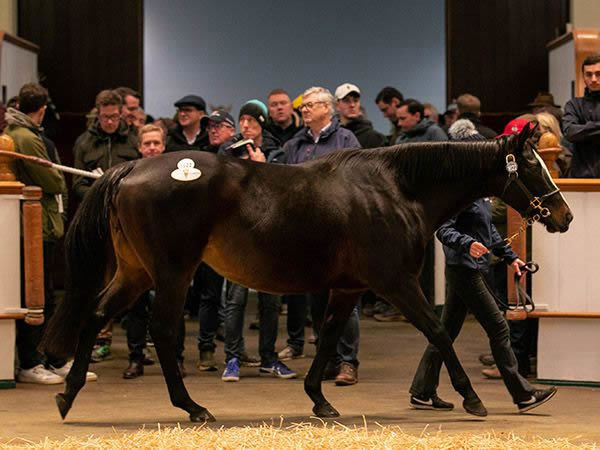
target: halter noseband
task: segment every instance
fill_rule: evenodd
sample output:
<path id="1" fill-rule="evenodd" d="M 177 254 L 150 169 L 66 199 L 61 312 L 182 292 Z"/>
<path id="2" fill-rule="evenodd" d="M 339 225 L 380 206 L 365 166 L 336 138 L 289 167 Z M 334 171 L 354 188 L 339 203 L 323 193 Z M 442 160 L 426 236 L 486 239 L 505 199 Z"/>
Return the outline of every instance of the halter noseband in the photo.
<path id="1" fill-rule="evenodd" d="M 525 213 L 525 217 L 533 219 L 533 221 L 538 221 L 542 217 L 547 217 L 551 214 L 548 208 L 542 207 L 544 201 L 551 196 L 559 192 L 558 188 L 551 191 L 540 196 L 534 196 L 519 178 L 518 173 L 518 166 L 514 154 L 510 153 L 506 155 L 506 169 L 508 174 L 508 178 L 504 186 L 503 195 L 510 184 L 514 182 L 526 196 L 529 200 L 529 206 Z M 536 214 L 530 218 L 531 211 L 539 210 L 539 214 Z"/>
<path id="2" fill-rule="evenodd" d="M 550 210 L 542 205 L 545 200 L 551 196 L 559 192 L 558 188 L 540 196 L 534 196 L 519 178 L 518 173 L 518 166 L 514 154 L 510 153 L 506 155 L 506 169 L 508 174 L 508 178 L 504 186 L 502 196 L 510 184 L 514 182 L 526 196 L 529 200 L 529 206 L 526 211 L 518 231 L 514 234 L 503 241 L 510 245 L 513 240 L 529 226 L 543 217 L 547 217 L 551 214 Z M 536 214 L 530 214 L 537 210 Z"/>

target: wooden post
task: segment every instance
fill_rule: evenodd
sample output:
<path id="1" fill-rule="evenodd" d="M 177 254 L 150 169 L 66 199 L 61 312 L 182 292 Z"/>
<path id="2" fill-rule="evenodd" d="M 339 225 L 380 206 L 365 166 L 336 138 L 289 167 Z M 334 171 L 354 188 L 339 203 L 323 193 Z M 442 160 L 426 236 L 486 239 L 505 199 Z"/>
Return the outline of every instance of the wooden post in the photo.
<path id="1" fill-rule="evenodd" d="M 29 325 L 41 325 L 44 321 L 44 284 L 43 259 L 42 214 L 42 208 L 40 202 L 42 195 L 41 187 L 33 186 L 25 186 L 23 190 L 24 203 L 22 207 L 24 260 L 25 300 L 26 305 L 29 311 L 26 315 L 25 320 Z"/>

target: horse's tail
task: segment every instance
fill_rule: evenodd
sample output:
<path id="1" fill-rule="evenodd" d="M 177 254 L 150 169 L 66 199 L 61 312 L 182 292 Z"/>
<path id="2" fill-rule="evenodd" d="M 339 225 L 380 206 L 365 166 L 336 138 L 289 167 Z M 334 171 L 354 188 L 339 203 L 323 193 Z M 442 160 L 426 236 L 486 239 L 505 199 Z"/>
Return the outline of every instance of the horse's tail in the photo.
<path id="1" fill-rule="evenodd" d="M 55 357 L 66 358 L 73 356 L 77 347 L 81 330 L 88 322 L 98 304 L 100 298 L 99 294 L 106 283 L 106 273 L 114 254 L 110 239 L 110 215 L 120 182 L 133 169 L 135 161 L 121 164 L 108 171 L 92 185 L 79 207 L 69 227 L 65 237 L 65 296 L 50 319 L 39 348 Z"/>

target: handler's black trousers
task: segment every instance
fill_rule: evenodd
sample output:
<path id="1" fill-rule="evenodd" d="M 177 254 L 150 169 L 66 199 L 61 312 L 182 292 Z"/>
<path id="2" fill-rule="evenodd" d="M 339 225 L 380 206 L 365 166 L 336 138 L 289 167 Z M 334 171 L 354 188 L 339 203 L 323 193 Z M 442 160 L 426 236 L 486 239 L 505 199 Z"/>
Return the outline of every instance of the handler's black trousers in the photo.
<path id="1" fill-rule="evenodd" d="M 447 283 L 447 296 L 441 320 L 453 342 L 462 328 L 468 310 L 470 309 L 484 329 L 489 339 L 493 356 L 505 384 L 515 403 L 528 400 L 535 389 L 518 372 L 517 361 L 510 342 L 508 325 L 497 305 L 480 272 L 476 270 L 460 266 L 447 266 L 445 271 Z M 421 360 L 410 389 L 411 394 L 423 399 L 429 399 L 436 391 L 439 384 L 439 374 L 443 360 L 438 350 L 430 344 L 427 348 Z"/>

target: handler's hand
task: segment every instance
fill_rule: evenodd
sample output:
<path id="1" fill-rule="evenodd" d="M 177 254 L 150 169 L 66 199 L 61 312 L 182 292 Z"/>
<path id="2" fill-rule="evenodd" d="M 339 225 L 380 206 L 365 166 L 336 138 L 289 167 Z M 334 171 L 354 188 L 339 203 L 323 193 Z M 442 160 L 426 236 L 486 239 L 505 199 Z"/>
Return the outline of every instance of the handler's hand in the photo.
<path id="1" fill-rule="evenodd" d="M 489 251 L 484 245 L 477 241 L 476 241 L 471 244 L 469 251 L 470 256 L 474 258 L 479 258 L 484 255 L 488 253 L 489 253 Z"/>
<path id="2" fill-rule="evenodd" d="M 253 149 L 252 145 L 247 144 L 247 149 L 251 160 L 258 162 L 266 162 L 265 154 L 261 151 L 260 147 L 256 147 L 256 149 Z"/>
<path id="3" fill-rule="evenodd" d="M 517 274 L 517 275 L 521 276 L 522 274 L 520 268 L 526 264 L 521 260 L 518 258 L 511 263 L 511 267 L 514 269 Z"/>

